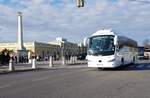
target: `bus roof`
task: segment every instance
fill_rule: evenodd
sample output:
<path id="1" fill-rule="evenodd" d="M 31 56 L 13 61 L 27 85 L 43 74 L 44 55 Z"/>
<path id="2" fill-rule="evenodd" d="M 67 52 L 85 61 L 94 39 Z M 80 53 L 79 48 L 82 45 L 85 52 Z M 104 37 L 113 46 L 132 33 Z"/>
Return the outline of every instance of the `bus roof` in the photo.
<path id="1" fill-rule="evenodd" d="M 93 34 L 92 35 L 92 36 L 105 35 L 115 35 L 115 33 L 110 29 L 101 29 L 103 30 L 99 30 Z"/>

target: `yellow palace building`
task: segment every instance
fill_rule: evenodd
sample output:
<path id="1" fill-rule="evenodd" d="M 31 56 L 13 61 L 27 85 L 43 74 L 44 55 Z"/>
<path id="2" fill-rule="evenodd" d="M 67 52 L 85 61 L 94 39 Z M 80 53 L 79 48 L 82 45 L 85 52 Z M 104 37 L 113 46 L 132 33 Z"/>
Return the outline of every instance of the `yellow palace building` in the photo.
<path id="1" fill-rule="evenodd" d="M 54 59 L 61 59 L 62 55 L 66 57 L 75 56 L 77 56 L 79 54 L 86 53 L 86 48 L 84 47 L 78 46 L 78 44 L 69 42 L 65 39 L 60 37 L 61 38 L 56 38 L 56 40 L 54 41 L 48 42 L 50 43 L 34 42 L 28 42 L 23 44 L 25 48 L 28 52 L 28 58 L 32 58 L 31 57 L 33 54 L 41 58 L 41 59 L 45 59 L 47 57 L 52 56 L 56 58 Z M 2 49 L 6 49 L 13 50 L 15 52 L 17 48 L 15 47 L 17 47 L 17 43 L 0 43 L 0 51 L 4 50 Z M 81 50 L 82 47 L 82 52 Z"/>

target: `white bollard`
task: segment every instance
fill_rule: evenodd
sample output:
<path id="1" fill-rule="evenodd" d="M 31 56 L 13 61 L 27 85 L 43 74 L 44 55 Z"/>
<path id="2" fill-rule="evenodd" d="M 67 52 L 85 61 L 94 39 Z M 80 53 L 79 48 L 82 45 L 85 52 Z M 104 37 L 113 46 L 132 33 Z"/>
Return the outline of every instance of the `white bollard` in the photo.
<path id="1" fill-rule="evenodd" d="M 34 59 L 36 58 L 32 59 L 32 69 L 36 69 L 36 59 Z"/>
<path id="2" fill-rule="evenodd" d="M 9 64 L 9 71 L 14 71 L 15 69 L 13 65 L 13 61 L 14 60 L 10 59 Z"/>
<path id="3" fill-rule="evenodd" d="M 51 55 L 49 58 L 49 67 L 54 67 L 53 62 L 53 57 Z"/>
<path id="4" fill-rule="evenodd" d="M 75 56 L 73 56 L 73 64 L 75 64 Z"/>
<path id="5" fill-rule="evenodd" d="M 32 59 L 29 59 L 28 63 L 31 64 L 32 63 Z"/>
<path id="6" fill-rule="evenodd" d="M 65 57 L 63 55 L 62 60 L 62 65 L 65 65 L 66 61 L 65 63 Z"/>
<path id="7" fill-rule="evenodd" d="M 76 61 L 76 56 L 74 56 L 74 65 Z"/>
<path id="8" fill-rule="evenodd" d="M 77 61 L 77 56 L 75 56 L 75 64 Z"/>
<path id="9" fill-rule="evenodd" d="M 73 57 L 71 55 L 70 60 L 70 64 L 73 64 Z"/>

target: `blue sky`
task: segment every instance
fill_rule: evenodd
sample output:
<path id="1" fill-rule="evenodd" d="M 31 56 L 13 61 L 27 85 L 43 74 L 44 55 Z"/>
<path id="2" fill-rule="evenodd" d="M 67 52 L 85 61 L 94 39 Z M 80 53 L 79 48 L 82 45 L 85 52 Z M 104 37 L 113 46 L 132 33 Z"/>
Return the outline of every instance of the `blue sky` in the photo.
<path id="1" fill-rule="evenodd" d="M 108 28 L 116 31 L 120 35 L 124 35 L 138 41 L 139 45 L 142 45 L 144 39 L 150 39 L 150 13 L 149 8 L 150 10 L 150 4 L 148 3 L 137 2 L 136 0 L 85 0 L 85 8 L 76 8 L 76 0 L 0 0 L 0 10 L 1 8 L 0 15 L 0 42 L 15 42 L 17 38 L 17 12 L 19 11 L 23 12 L 24 40 L 26 42 L 33 41 L 48 42 L 53 40 L 57 37 L 62 37 L 66 38 L 72 42 L 82 42 L 84 37 L 89 36 L 93 33 L 100 29 Z M 148 1 L 150 0 L 145 0 Z"/>

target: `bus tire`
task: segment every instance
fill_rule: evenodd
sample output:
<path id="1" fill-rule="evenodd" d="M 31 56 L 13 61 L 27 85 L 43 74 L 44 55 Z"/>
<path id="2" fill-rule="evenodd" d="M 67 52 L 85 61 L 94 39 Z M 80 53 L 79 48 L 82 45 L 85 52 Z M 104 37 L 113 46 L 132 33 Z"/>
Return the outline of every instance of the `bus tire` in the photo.
<path id="1" fill-rule="evenodd" d="M 135 64 L 135 57 L 133 57 L 133 62 L 131 63 Z"/>
<path id="2" fill-rule="evenodd" d="M 124 58 L 121 58 L 121 65 L 124 65 Z"/>

